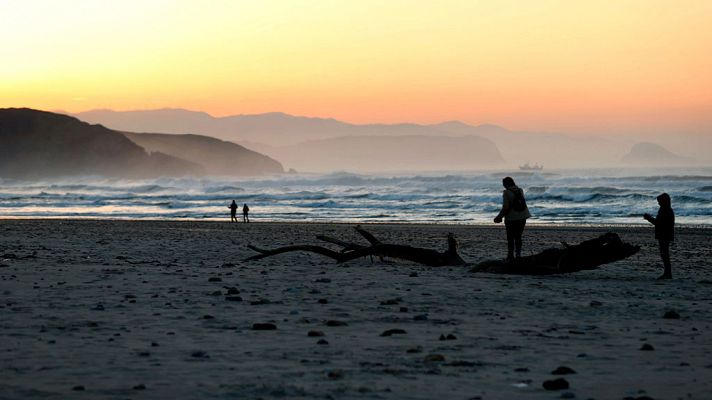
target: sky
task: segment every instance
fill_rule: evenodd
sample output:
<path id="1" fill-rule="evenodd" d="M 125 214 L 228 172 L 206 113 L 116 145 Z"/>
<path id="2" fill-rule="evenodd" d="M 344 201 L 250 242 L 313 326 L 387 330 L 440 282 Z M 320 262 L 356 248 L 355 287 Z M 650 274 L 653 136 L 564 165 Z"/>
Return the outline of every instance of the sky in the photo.
<path id="1" fill-rule="evenodd" d="M 354 123 L 401 122 L 431 123 L 455 119 L 470 123 L 495 123 L 514 129 L 576 133 L 657 132 L 690 132 L 712 135 L 712 1 L 672 0 L 565 0 L 417 1 L 386 0 L 331 1 L 275 0 L 245 1 L 131 0 L 115 1 L 75 0 L 0 0 L 0 107 L 25 107 L 76 112 L 100 108 L 127 110 L 173 107 L 204 111 L 216 116 L 280 111 L 296 115 L 330 117 Z"/>

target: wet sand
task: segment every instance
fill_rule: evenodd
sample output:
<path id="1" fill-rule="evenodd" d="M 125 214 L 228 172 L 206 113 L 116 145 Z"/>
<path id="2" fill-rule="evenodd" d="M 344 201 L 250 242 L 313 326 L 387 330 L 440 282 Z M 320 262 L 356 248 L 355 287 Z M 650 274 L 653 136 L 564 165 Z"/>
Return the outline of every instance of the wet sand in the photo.
<path id="1" fill-rule="evenodd" d="M 292 244 L 319 244 L 314 235 L 324 234 L 362 243 L 350 224 L 308 224 L 120 221 L 0 220 L 0 399 L 310 398 L 509 399 L 594 398 L 708 399 L 712 391 L 712 229 L 681 228 L 672 251 L 674 280 L 661 282 L 654 280 L 663 271 L 651 228 L 557 227 L 528 227 L 524 236 L 526 254 L 598 236 L 605 231 L 618 232 L 625 241 L 642 246 L 637 256 L 590 271 L 558 276 L 511 276 L 469 273 L 466 267 L 432 268 L 400 262 L 360 259 L 341 265 L 316 254 L 289 253 L 249 263 L 240 261 L 254 253 L 246 247 L 247 242 L 269 248 Z M 503 226 L 370 225 L 366 228 L 384 241 L 445 250 L 445 234 L 455 232 L 462 257 L 472 263 L 505 256 L 506 243 Z M 543 381 L 565 378 L 569 389 L 545 391 Z M 276 330 L 254 330 L 253 324 L 272 324 Z M 558 367 L 567 367 L 576 373 L 552 375 Z"/>

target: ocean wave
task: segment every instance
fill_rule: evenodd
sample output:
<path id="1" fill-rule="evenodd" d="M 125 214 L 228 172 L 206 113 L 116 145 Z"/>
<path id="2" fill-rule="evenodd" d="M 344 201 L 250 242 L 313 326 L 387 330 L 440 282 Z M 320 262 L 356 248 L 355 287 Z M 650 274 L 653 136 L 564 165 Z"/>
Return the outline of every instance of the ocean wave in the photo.
<path id="1" fill-rule="evenodd" d="M 672 182 L 679 181 L 712 181 L 712 176 L 708 175 L 662 175 L 660 176 L 652 176 L 640 177 L 641 180 L 648 181 L 668 181 Z"/>
<path id="2" fill-rule="evenodd" d="M 98 179 L 86 178 L 53 182 L 25 182 L 4 180 L 0 192 L 0 216 L 71 217 L 111 218 L 224 219 L 228 213 L 226 207 L 233 200 L 249 204 L 256 218 L 266 220 L 303 220 L 357 222 L 361 220 L 391 222 L 488 222 L 500 210 L 502 194 L 501 178 L 506 173 L 466 174 L 362 175 L 347 173 L 324 175 L 289 176 L 233 180 L 229 178 L 169 178 L 142 180 Z M 657 209 L 655 198 L 659 193 L 668 192 L 672 197 L 676 216 L 687 223 L 712 224 L 712 187 L 703 182 L 712 181 L 712 176 L 695 173 L 685 173 L 679 176 L 607 176 L 582 173 L 532 174 L 528 175 L 514 174 L 510 172 L 505 175 L 512 175 L 524 189 L 534 222 L 558 222 L 607 223 L 617 221 L 638 221 L 643 212 L 654 213 Z"/>
<path id="3" fill-rule="evenodd" d="M 237 193 L 244 192 L 244 189 L 240 187 L 236 186 L 228 185 L 223 185 L 221 186 L 209 186 L 204 189 L 205 194 L 206 193 L 224 193 L 222 192 Z"/>
<path id="4" fill-rule="evenodd" d="M 618 195 L 599 193 L 594 193 L 583 192 L 576 194 L 554 194 L 544 193 L 526 197 L 528 204 L 532 201 L 548 201 L 571 202 L 577 203 L 596 202 L 610 200 L 654 200 L 657 196 L 635 193 L 622 195 Z"/>

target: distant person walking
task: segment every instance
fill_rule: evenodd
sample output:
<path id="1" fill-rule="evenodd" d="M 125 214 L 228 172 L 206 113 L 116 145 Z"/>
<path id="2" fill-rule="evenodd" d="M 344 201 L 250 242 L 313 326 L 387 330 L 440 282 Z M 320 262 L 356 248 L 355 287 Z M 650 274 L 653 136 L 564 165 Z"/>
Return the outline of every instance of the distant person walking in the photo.
<path id="1" fill-rule="evenodd" d="M 655 226 L 655 239 L 658 239 L 660 254 L 664 267 L 664 273 L 656 279 L 671 279 L 670 243 L 674 241 L 674 221 L 675 219 L 674 212 L 671 206 L 671 198 L 667 193 L 663 193 L 656 198 L 660 207 L 656 217 L 647 213 L 642 217 L 651 223 Z"/>
<path id="2" fill-rule="evenodd" d="M 249 223 L 249 216 L 248 214 L 250 209 L 249 208 L 246 203 L 244 204 L 243 205 L 242 211 L 243 213 L 243 223 Z"/>
<path id="3" fill-rule="evenodd" d="M 499 213 L 494 219 L 494 223 L 501 223 L 504 217 L 508 247 L 507 262 L 513 262 L 515 253 L 517 258 L 521 257 L 522 241 L 522 236 L 526 221 L 531 215 L 528 209 L 524 195 L 523 190 L 517 186 L 511 177 L 505 177 L 502 181 L 504 187 L 502 208 Z"/>
<path id="4" fill-rule="evenodd" d="M 227 207 L 230 209 L 231 218 L 231 222 L 237 222 L 236 213 L 238 207 L 234 199 L 231 204 Z"/>

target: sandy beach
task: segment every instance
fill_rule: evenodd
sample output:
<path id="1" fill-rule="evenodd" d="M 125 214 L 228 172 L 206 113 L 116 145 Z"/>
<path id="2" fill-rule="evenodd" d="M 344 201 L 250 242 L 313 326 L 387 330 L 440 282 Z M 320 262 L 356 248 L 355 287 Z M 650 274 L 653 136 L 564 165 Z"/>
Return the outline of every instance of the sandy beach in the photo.
<path id="1" fill-rule="evenodd" d="M 642 249 L 636 256 L 594 270 L 558 276 L 512 276 L 469 273 L 467 268 L 430 268 L 408 263 L 361 259 L 340 265 L 316 254 L 289 253 L 253 262 L 240 261 L 256 253 L 245 247 L 249 243 L 268 248 L 292 244 L 319 244 L 314 235 L 325 234 L 356 242 L 364 241 L 347 224 L 249 223 L 49 220 L 0 220 L 0 399 L 209 399 L 214 398 L 441 399 L 625 399 L 709 399 L 712 394 L 712 229 L 680 228 L 672 253 L 674 280 L 661 282 L 654 280 L 662 271 L 651 227 L 528 227 L 524 236 L 525 255 L 559 245 L 561 239 L 573 244 L 611 230 Z M 472 263 L 505 256 L 506 242 L 503 226 L 370 225 L 366 228 L 384 241 L 445 250 L 447 232 L 456 233 L 462 257 Z M 541 383 L 559 378 L 567 380 L 569 389 L 545 390 Z M 277 329 L 254 330 L 254 324 L 272 324 Z"/>

